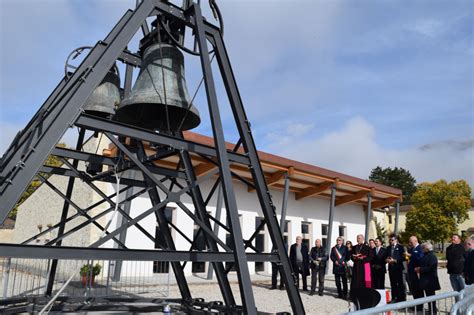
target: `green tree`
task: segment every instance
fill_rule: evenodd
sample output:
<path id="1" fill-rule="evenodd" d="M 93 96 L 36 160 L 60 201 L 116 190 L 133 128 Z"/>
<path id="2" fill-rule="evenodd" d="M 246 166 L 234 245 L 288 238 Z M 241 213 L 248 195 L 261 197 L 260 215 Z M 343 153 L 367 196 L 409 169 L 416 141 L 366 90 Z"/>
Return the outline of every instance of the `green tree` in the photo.
<path id="1" fill-rule="evenodd" d="M 403 193 L 403 199 L 402 204 L 410 204 L 412 195 L 416 190 L 416 182 L 415 178 L 411 175 L 409 171 L 402 168 L 396 167 L 392 169 L 391 167 L 383 168 L 378 166 L 372 170 L 368 180 L 378 183 L 396 188 L 401 189 Z"/>
<path id="2" fill-rule="evenodd" d="M 16 216 L 18 212 L 18 207 L 27 199 L 31 196 L 42 183 L 39 177 L 35 176 L 25 191 L 21 196 L 19 200 L 13 209 L 9 213 L 8 217 L 12 219 L 16 219 Z M 45 165 L 56 167 L 60 167 L 62 164 L 56 156 L 50 155 L 47 159 L 44 164 Z M 63 148 L 67 146 L 63 143 L 59 143 L 57 146 Z M 48 178 L 49 174 L 44 173 L 40 172 L 43 177 Z"/>
<path id="3" fill-rule="evenodd" d="M 444 180 L 440 180 L 434 183 L 422 183 L 418 185 L 417 190 L 412 196 L 413 208 L 406 216 L 406 232 L 412 235 L 416 235 L 422 240 L 430 240 L 436 242 L 441 242 L 449 238 L 452 234 L 457 233 L 457 226 L 469 218 L 471 189 L 465 180 L 454 181 L 449 183 Z"/>

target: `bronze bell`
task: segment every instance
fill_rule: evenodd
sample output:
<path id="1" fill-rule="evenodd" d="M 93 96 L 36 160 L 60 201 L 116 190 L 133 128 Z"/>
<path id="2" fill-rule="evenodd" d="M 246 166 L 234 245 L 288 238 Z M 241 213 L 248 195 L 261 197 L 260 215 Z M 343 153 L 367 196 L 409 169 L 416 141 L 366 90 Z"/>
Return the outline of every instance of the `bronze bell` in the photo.
<path id="1" fill-rule="evenodd" d="M 118 121 L 148 129 L 162 131 L 170 131 L 174 132 L 191 129 L 201 124 L 198 109 L 190 104 L 184 73 L 184 58 L 182 53 L 174 46 L 167 44 L 162 44 L 154 43 L 145 49 L 140 72 L 135 84 L 129 96 L 123 100 L 114 118 Z"/>
<path id="2" fill-rule="evenodd" d="M 112 69 L 106 74 L 106 75 L 102 81 L 94 90 L 87 100 L 84 107 L 85 112 L 89 114 L 101 117 L 108 117 L 115 114 L 115 108 L 119 104 L 121 99 L 120 94 L 120 79 L 117 73 Z"/>

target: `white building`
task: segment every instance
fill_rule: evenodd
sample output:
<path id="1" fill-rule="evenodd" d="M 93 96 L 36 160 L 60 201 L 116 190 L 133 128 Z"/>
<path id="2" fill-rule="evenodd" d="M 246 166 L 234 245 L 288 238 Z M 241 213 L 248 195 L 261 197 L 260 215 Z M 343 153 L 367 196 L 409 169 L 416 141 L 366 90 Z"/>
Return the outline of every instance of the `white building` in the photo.
<path id="1" fill-rule="evenodd" d="M 357 234 L 364 234 L 366 222 L 367 194 L 372 193 L 372 209 L 392 204 L 401 198 L 402 191 L 344 174 L 262 152 L 258 152 L 279 219 L 282 208 L 285 174 L 289 176 L 290 181 L 284 238 L 288 245 L 292 244 L 297 235 L 302 235 L 309 248 L 314 245 L 314 239 L 321 238 L 324 246 L 329 238 L 333 244 L 338 235 L 355 242 Z M 59 221 L 64 200 L 48 186 L 43 184 L 30 198 L 21 205 L 17 218 L 13 242 L 20 243 Z M 234 185 L 244 239 L 248 239 L 255 231 L 263 217 L 256 193 L 240 180 L 234 179 Z M 172 234 L 177 250 L 189 250 L 190 245 L 187 239 L 193 240 L 197 228 L 190 217 L 174 203 L 169 203 L 165 214 L 173 224 L 181 230 L 182 234 L 172 228 Z M 98 240 L 102 233 L 92 224 L 64 239 L 63 245 L 70 246 L 74 245 L 87 246 Z M 87 209 L 101 198 L 83 182 L 77 179 L 72 199 L 80 208 Z M 127 232 L 125 244 L 128 248 L 141 249 L 154 249 L 156 245 L 135 227 L 130 227 Z M 147 194 L 133 200 L 129 216 L 135 217 L 152 206 Z M 198 156 L 192 155 L 197 178 L 204 176 L 214 168 L 213 164 Z M 252 243 L 259 250 L 270 252 L 272 245 L 267 231 L 262 230 Z M 115 156 L 116 149 L 105 142 L 98 145 L 93 137 L 86 147 L 92 152 L 104 150 L 104 155 Z M 155 215 L 150 215 L 139 222 L 151 235 L 159 235 Z M 331 189 L 332 184 L 337 184 L 332 234 L 329 236 L 329 216 Z M 207 272 L 207 263 L 188 263 L 185 268 L 185 275 Z M 144 275 L 168 271 L 166 264 L 150 263 L 141 271 Z M 60 175 L 52 175 L 48 180 L 63 193 L 66 189 L 68 178 Z M 269 273 L 271 269 L 270 263 L 259 263 L 249 262 L 250 273 Z M 212 145 L 212 139 L 198 134 L 187 132 L 185 138 L 203 144 Z M 237 165 L 231 165 L 232 171 L 243 179 L 251 182 L 251 176 L 247 168 Z M 31 244 L 44 244 L 56 237 L 57 229 L 32 241 Z M 171 157 L 156 163 L 158 166 L 172 169 L 176 168 L 177 157 Z M 116 183 L 101 183 L 97 185 L 105 194 L 110 195 L 116 191 Z M 200 186 L 205 200 L 216 179 L 215 175 Z M 207 211 L 215 216 L 217 201 L 217 192 L 208 202 Z M 90 216 L 96 215 L 110 206 L 104 203 L 87 211 Z M 66 232 L 86 219 L 79 216 L 66 225 Z M 187 208 L 193 210 L 193 203 L 189 196 L 183 195 L 181 200 Z M 109 227 L 109 231 L 115 229 L 122 216 L 117 212 Z M 97 221 L 104 227 L 111 218 L 112 210 Z M 219 239 L 228 241 L 228 233 L 221 227 L 218 232 Z M 225 224 L 225 210 L 223 205 L 220 221 Z M 204 248 L 204 239 L 197 241 L 198 248 Z M 135 173 L 123 174 L 122 178 L 137 176 Z M 113 242 L 109 241 L 102 247 L 114 247 Z M 124 264 L 121 274 L 126 275 L 128 269 Z M 74 208 L 70 207 L 69 216 L 76 214 Z M 124 200 L 126 194 L 121 194 L 120 200 Z"/>

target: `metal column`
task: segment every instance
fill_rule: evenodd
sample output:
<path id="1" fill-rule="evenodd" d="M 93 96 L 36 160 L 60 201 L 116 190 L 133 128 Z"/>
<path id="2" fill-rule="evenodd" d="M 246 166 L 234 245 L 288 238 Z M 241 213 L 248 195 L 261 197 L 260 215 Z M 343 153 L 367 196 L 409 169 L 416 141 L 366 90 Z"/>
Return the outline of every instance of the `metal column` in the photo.
<path id="1" fill-rule="evenodd" d="M 285 181 L 284 188 L 282 204 L 282 209 L 281 213 L 280 224 L 281 234 L 283 235 L 286 222 L 286 212 L 287 208 L 289 191 L 290 181 L 289 174 L 285 173 L 284 177 Z"/>
<path id="2" fill-rule="evenodd" d="M 155 211 L 156 220 L 159 226 L 162 239 L 165 244 L 161 244 L 167 249 L 175 251 L 176 250 L 169 226 L 164 214 L 165 205 Z M 172 268 L 183 300 L 187 301 L 191 301 L 191 293 L 182 267 L 179 262 L 171 262 Z M 149 194 L 150 200 L 153 206 L 160 204 L 161 200 L 157 189 L 152 179 L 143 171 L 143 175 L 148 186 L 153 188 L 149 190 Z M 140 147 L 138 151 L 138 157 L 141 159 L 145 157 L 145 153 L 143 147 Z"/>
<path id="3" fill-rule="evenodd" d="M 51 266 L 48 277 L 48 282 L 46 288 L 45 295 L 50 296 L 52 292 L 54 284 L 58 262 L 58 260 L 54 259 L 51 264 Z M 59 227 L 57 236 L 60 237 L 64 234 L 65 226 L 65 221 L 68 215 L 69 207 L 69 202 L 65 199 L 63 206 L 61 217 L 60 219 L 62 223 Z M 66 190 L 66 198 L 70 200 L 73 192 L 75 179 L 74 177 L 69 177 L 68 184 Z M 76 146 L 76 150 L 81 150 L 84 140 L 86 130 L 84 128 L 80 128 L 79 134 Z M 76 169 L 78 167 L 79 161 L 74 159 L 73 165 Z M 56 244 L 56 246 L 61 246 L 62 240 L 60 239 Z"/>
<path id="4" fill-rule="evenodd" d="M 397 235 L 398 235 L 399 221 L 400 202 L 398 200 L 396 203 L 395 217 L 395 221 L 394 234 Z"/>
<path id="5" fill-rule="evenodd" d="M 200 53 L 200 58 L 204 76 L 204 80 L 208 104 L 218 161 L 225 204 L 230 225 L 230 227 L 233 231 L 232 236 L 237 273 L 239 281 L 239 287 L 241 295 L 244 312 L 247 314 L 257 314 L 247 260 L 244 245 L 234 190 L 230 170 L 229 158 L 227 153 L 222 124 L 212 72 L 203 21 L 200 7 L 195 4 L 193 6 L 195 15 L 196 29 L 196 36 Z"/>
<path id="6" fill-rule="evenodd" d="M 369 228 L 371 219 L 372 211 L 371 205 L 372 199 L 371 193 L 370 192 L 367 196 L 368 201 L 367 210 L 366 222 L 365 233 L 365 240 L 368 241 L 369 232 Z"/>
<path id="7" fill-rule="evenodd" d="M 333 222 L 334 214 L 335 202 L 337 185 L 334 183 L 331 187 L 331 192 L 330 207 L 329 211 L 328 228 L 328 234 L 327 239 L 326 250 L 328 254 L 329 255 L 331 247 L 332 237 Z M 328 265 L 327 263 L 326 266 Z"/>
<path id="8" fill-rule="evenodd" d="M 257 152 L 250 128 L 250 124 L 246 116 L 245 112 L 228 56 L 225 47 L 222 36 L 219 32 L 215 32 L 214 35 L 216 54 L 223 80 L 234 115 L 235 120 L 244 148 L 250 160 L 252 176 L 254 181 L 258 197 L 266 222 L 272 242 L 277 248 L 280 261 L 280 270 L 282 274 L 293 313 L 298 314 L 305 314 L 304 306 L 294 280 L 293 272 L 285 248 L 275 212 L 275 208 L 271 199 Z"/>

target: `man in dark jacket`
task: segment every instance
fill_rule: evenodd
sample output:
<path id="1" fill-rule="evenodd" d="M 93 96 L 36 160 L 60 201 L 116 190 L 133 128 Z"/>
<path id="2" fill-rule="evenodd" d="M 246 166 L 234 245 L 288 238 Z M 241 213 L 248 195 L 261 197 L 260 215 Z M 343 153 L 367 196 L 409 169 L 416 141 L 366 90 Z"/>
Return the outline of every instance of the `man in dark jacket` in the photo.
<path id="1" fill-rule="evenodd" d="M 424 255 L 420 245 L 416 236 L 411 236 L 409 239 L 410 245 L 412 249 L 410 253 L 405 255 L 409 257 L 408 270 L 408 275 L 411 287 L 412 294 L 414 299 L 421 298 L 424 296 L 423 289 L 420 288 L 419 283 L 419 279 L 417 273 L 415 272 L 415 268 L 420 266 L 420 262 Z M 420 306 L 417 306 L 417 311 L 422 311 L 423 308 L 421 304 Z"/>
<path id="2" fill-rule="evenodd" d="M 386 268 L 385 264 L 386 264 L 387 253 L 386 249 L 382 246 L 382 242 L 380 238 L 375 238 L 375 247 L 373 251 L 374 256 L 371 262 L 372 282 L 372 288 L 377 289 L 385 289 L 385 280 Z"/>
<path id="3" fill-rule="evenodd" d="M 302 242 L 302 237 L 297 235 L 296 239 L 296 243 L 290 247 L 290 262 L 296 277 L 296 284 L 299 289 L 299 274 L 301 274 L 303 282 L 303 291 L 308 291 L 307 286 L 307 277 L 309 274 L 309 258 L 308 249 Z"/>
<path id="4" fill-rule="evenodd" d="M 346 299 L 348 290 L 347 286 L 346 267 L 346 262 L 349 258 L 347 247 L 343 245 L 344 240 L 341 236 L 337 238 L 337 244 L 331 249 L 330 258 L 333 263 L 333 273 L 335 276 L 335 280 L 338 294 L 338 298 L 342 298 Z M 342 288 L 341 290 L 341 280 L 342 282 Z"/>
<path id="5" fill-rule="evenodd" d="M 469 285 L 470 285 L 474 284 L 474 235 L 471 235 L 466 241 L 466 245 L 467 251 L 465 254 L 464 270 L 463 274 L 465 279 L 465 283 Z"/>
<path id="6" fill-rule="evenodd" d="M 414 268 L 414 271 L 418 274 L 419 278 L 419 286 L 424 292 L 425 296 L 431 296 L 435 295 L 435 290 L 440 290 L 440 286 L 438 277 L 437 273 L 438 263 L 437 257 L 433 254 L 433 246 L 430 242 L 426 242 L 421 245 L 422 250 L 424 254 L 420 261 L 420 266 Z M 436 306 L 436 302 L 430 302 L 429 307 L 428 314 L 435 314 L 437 311 Z"/>
<path id="7" fill-rule="evenodd" d="M 389 275 L 392 293 L 391 303 L 400 302 L 406 300 L 406 296 L 405 287 L 403 279 L 403 271 L 404 269 L 403 264 L 405 257 L 405 251 L 403 247 L 398 242 L 398 237 L 395 235 L 391 235 L 390 240 L 391 246 L 387 250 L 387 256 L 386 261 L 388 264 Z"/>
<path id="8" fill-rule="evenodd" d="M 312 247 L 310 252 L 311 280 L 311 290 L 310 295 L 313 295 L 316 289 L 317 278 L 319 278 L 319 284 L 318 295 L 323 297 L 325 272 L 326 268 L 326 263 L 328 259 L 326 249 L 322 247 L 320 239 L 316 239 L 315 243 L 315 247 Z"/>
<path id="9" fill-rule="evenodd" d="M 447 271 L 449 275 L 451 284 L 454 291 L 460 291 L 464 289 L 465 285 L 464 280 L 462 276 L 464 265 L 464 257 L 465 251 L 464 247 L 461 243 L 461 239 L 458 234 L 454 234 L 451 239 L 452 241 L 451 245 L 448 246 L 446 250 L 447 266 Z"/>

